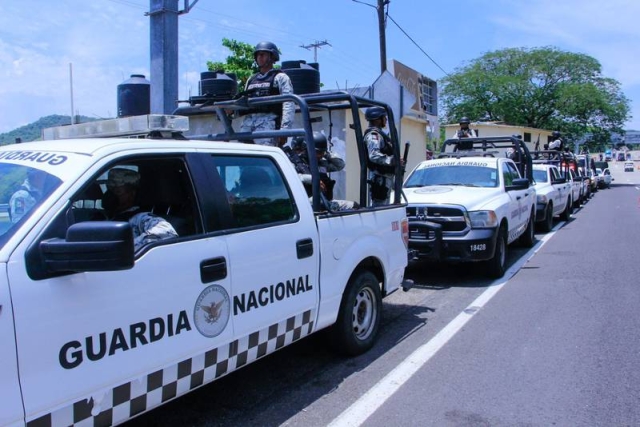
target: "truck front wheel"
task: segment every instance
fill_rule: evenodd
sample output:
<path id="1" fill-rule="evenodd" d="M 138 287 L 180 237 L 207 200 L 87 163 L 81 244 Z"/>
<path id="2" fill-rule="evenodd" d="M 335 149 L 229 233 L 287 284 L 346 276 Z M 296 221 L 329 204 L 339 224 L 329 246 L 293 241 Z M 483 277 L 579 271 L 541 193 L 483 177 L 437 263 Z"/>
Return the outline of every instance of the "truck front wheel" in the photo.
<path id="1" fill-rule="evenodd" d="M 549 203 L 545 211 L 545 218 L 541 224 L 541 228 L 543 232 L 549 232 L 553 227 L 553 207 L 552 203 Z"/>
<path id="2" fill-rule="evenodd" d="M 499 227 L 494 255 L 492 259 L 488 260 L 485 265 L 489 276 L 493 278 L 500 278 L 504 275 L 506 267 L 507 238 L 507 233 L 504 225 Z"/>
<path id="3" fill-rule="evenodd" d="M 532 209 L 526 230 L 520 238 L 520 242 L 523 246 L 528 247 L 532 247 L 535 242 L 535 209 Z"/>
<path id="4" fill-rule="evenodd" d="M 382 306 L 382 300 L 379 282 L 375 275 L 369 271 L 361 271 L 351 279 L 343 296 L 338 315 L 337 321 L 333 328 L 336 347 L 342 353 L 350 356 L 354 356 L 364 353 L 373 346 L 379 329 Z"/>

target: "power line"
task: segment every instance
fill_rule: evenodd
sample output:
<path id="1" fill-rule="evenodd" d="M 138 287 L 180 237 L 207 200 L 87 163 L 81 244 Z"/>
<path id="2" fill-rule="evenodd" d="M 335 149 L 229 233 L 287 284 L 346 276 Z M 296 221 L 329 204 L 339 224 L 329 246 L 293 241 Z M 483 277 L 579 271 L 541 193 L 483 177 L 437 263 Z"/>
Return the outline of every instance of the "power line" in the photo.
<path id="1" fill-rule="evenodd" d="M 430 57 L 428 53 L 416 42 L 415 41 L 412 37 L 408 35 L 404 29 L 389 15 L 387 13 L 387 16 L 410 41 L 412 41 L 415 46 L 435 65 L 442 71 L 447 75 L 449 75 L 449 73 L 444 70 L 434 59 Z"/>
<path id="2" fill-rule="evenodd" d="M 310 50 L 310 48 L 314 48 L 314 62 L 316 63 L 318 62 L 317 57 L 317 49 L 321 47 L 326 45 L 331 46 L 326 40 L 322 41 L 315 41 L 315 43 L 313 43 L 306 45 L 301 45 L 300 47 Z"/>

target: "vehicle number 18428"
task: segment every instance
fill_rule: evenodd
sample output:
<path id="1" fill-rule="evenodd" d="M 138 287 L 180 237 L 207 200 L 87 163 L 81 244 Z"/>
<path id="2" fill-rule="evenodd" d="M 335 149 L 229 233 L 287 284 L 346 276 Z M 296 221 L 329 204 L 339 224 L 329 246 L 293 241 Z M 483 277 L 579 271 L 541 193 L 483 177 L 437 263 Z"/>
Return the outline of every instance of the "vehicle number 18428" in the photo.
<path id="1" fill-rule="evenodd" d="M 470 250 L 471 252 L 484 251 L 486 250 L 486 244 L 473 244 L 471 245 L 470 246 Z"/>

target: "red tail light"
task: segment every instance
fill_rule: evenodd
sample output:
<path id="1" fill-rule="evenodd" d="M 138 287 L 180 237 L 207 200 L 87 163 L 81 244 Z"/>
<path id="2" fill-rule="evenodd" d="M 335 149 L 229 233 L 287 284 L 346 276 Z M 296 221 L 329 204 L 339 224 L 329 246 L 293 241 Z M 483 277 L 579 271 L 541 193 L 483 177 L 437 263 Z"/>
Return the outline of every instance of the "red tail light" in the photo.
<path id="1" fill-rule="evenodd" d="M 409 237 L 409 230 L 408 219 L 404 218 L 402 221 L 401 227 L 402 237 L 406 248 L 408 249 Z"/>

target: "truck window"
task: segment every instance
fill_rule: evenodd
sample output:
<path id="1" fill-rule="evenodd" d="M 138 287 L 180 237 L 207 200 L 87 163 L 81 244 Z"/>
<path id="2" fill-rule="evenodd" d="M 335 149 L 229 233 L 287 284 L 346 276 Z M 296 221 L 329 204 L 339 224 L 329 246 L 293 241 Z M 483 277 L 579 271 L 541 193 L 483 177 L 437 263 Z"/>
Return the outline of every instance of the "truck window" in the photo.
<path id="1" fill-rule="evenodd" d="M 264 225 L 297 220 L 297 214 L 293 200 L 282 176 L 281 172 L 273 161 L 266 157 L 212 155 L 212 162 L 223 182 L 227 192 L 232 216 L 236 227 L 247 227 Z"/>
<path id="2" fill-rule="evenodd" d="M 148 221 L 156 222 L 160 228 L 166 228 L 166 233 L 154 229 L 158 239 L 148 239 L 148 243 L 165 238 L 190 236 L 202 229 L 198 220 L 194 195 L 187 169 L 182 159 L 174 158 L 129 158 L 124 162 L 120 162 L 109 166 L 88 182 L 71 200 L 70 223 L 101 220 L 129 221 L 134 227 L 138 225 L 146 230 Z"/>
<path id="3" fill-rule="evenodd" d="M 513 184 L 513 180 L 521 178 L 520 177 L 520 175 L 518 171 L 512 163 L 504 163 L 504 167 L 503 174 L 505 186 L 509 186 Z"/>
<path id="4" fill-rule="evenodd" d="M 41 170 L 29 167 L 7 163 L 0 163 L 0 248 L 19 227 L 21 223 L 29 217 L 36 209 L 61 183 L 60 179 Z"/>

